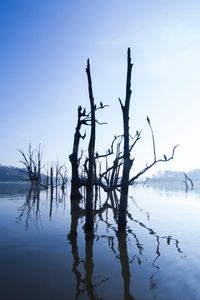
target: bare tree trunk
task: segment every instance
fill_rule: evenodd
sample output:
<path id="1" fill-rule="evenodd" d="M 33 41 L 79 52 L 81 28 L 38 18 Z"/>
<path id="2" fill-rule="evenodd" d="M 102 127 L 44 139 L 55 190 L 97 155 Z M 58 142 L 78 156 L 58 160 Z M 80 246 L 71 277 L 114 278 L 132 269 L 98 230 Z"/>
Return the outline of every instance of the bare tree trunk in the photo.
<path id="1" fill-rule="evenodd" d="M 74 136 L 73 150 L 71 155 L 69 157 L 71 163 L 72 169 L 71 189 L 71 193 L 70 197 L 73 198 L 81 198 L 82 196 L 79 190 L 80 185 L 80 181 L 78 169 L 78 164 L 79 166 L 78 159 L 78 154 L 79 146 L 81 135 L 80 136 L 81 120 L 81 106 L 79 106 L 78 109 L 78 119 L 76 128 Z"/>
<path id="2" fill-rule="evenodd" d="M 40 148 L 40 144 L 37 152 L 37 185 L 39 186 L 41 183 L 41 164 L 42 156 L 42 152 Z"/>
<path id="3" fill-rule="evenodd" d="M 85 229 L 89 231 L 92 231 L 94 226 L 93 213 L 93 195 L 94 175 L 94 168 L 95 160 L 94 156 L 95 148 L 95 132 L 96 128 L 95 119 L 95 112 L 96 106 L 95 108 L 93 93 L 92 88 L 92 84 L 90 70 L 90 65 L 89 60 L 88 58 L 86 71 L 88 80 L 88 87 L 90 103 L 91 113 L 91 131 L 89 144 L 88 149 L 88 178 L 86 188 L 86 218 Z"/>
<path id="4" fill-rule="evenodd" d="M 32 183 L 34 190 L 36 187 L 36 179 L 35 181 L 36 175 L 36 167 L 34 166 L 32 174 L 31 173 L 32 179 Z"/>
<path id="5" fill-rule="evenodd" d="M 70 232 L 68 236 L 68 238 L 75 236 L 73 235 L 77 236 L 77 232 L 78 222 L 79 218 L 83 216 L 85 214 L 83 213 L 82 213 L 79 205 L 80 203 L 80 199 L 76 198 L 71 198 L 71 223 Z"/>
<path id="6" fill-rule="evenodd" d="M 54 189 L 53 184 L 53 167 L 51 167 L 50 170 L 50 188 L 51 192 L 50 190 L 51 194 L 52 199 L 53 197 L 53 187 Z"/>
<path id="7" fill-rule="evenodd" d="M 129 113 L 131 94 L 132 93 L 131 88 L 131 78 L 132 66 L 131 59 L 130 48 L 128 48 L 127 59 L 127 72 L 126 93 L 126 97 L 124 106 L 119 98 L 123 115 L 123 119 L 124 141 L 124 148 L 123 155 L 124 161 L 122 177 L 121 186 L 121 192 L 119 209 L 118 224 L 118 230 L 121 231 L 126 229 L 126 221 L 127 203 L 129 184 L 129 177 L 130 171 L 132 164 L 132 160 L 130 159 L 129 140 Z"/>

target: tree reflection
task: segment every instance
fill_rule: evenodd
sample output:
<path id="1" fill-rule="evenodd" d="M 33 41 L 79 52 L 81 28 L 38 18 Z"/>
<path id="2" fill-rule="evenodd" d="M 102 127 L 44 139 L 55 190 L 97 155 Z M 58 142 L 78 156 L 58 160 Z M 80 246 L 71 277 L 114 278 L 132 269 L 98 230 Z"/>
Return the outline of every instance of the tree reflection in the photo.
<path id="1" fill-rule="evenodd" d="M 127 248 L 127 242 L 126 237 L 127 239 L 127 234 L 124 232 L 119 232 L 117 235 L 118 241 L 119 257 L 121 265 L 121 273 L 123 278 L 124 288 L 124 299 L 131 300 L 132 300 L 135 298 L 131 295 L 130 290 L 130 283 L 131 275 L 129 265 L 129 260 Z"/>
<path id="2" fill-rule="evenodd" d="M 27 193 L 25 202 L 22 206 L 18 208 L 18 210 L 20 213 L 18 217 L 17 218 L 17 222 L 21 222 L 25 217 L 26 229 L 27 231 L 28 229 L 28 228 L 30 220 L 34 220 L 36 224 L 37 225 L 40 218 L 40 192 L 38 189 L 34 189 L 30 188 Z"/>
<path id="3" fill-rule="evenodd" d="M 51 222 L 54 203 L 55 200 L 55 204 L 56 203 L 60 202 L 65 204 L 65 192 L 61 191 L 61 195 L 57 192 L 55 196 L 56 197 L 54 197 L 52 192 L 47 190 L 42 191 L 44 190 L 34 188 L 30 188 L 26 193 L 25 202 L 18 208 L 19 214 L 16 219 L 17 223 L 24 221 L 25 221 L 26 230 L 28 230 L 30 223 L 35 223 L 38 230 L 38 223 L 41 219 L 41 212 L 40 205 L 41 207 L 41 202 L 44 202 L 44 198 L 43 196 L 41 200 L 41 192 L 46 192 L 46 200 L 47 204 L 49 207 L 49 218 Z"/>
<path id="4" fill-rule="evenodd" d="M 73 257 L 73 261 L 72 270 L 75 276 L 76 282 L 76 291 L 75 300 L 82 294 L 86 293 L 89 299 L 101 299 L 97 295 L 95 291 L 95 287 L 99 285 L 108 280 L 108 278 L 104 278 L 98 282 L 94 283 L 93 273 L 94 269 L 93 252 L 93 248 L 94 240 L 95 236 L 93 232 L 85 231 L 85 259 L 81 260 L 79 256 L 78 241 L 77 242 L 78 232 L 77 234 L 78 226 L 78 222 L 79 218 L 85 217 L 85 210 L 79 206 L 81 200 L 77 199 L 71 199 L 71 223 L 70 232 L 68 235 L 68 239 L 71 245 L 71 252 Z M 100 214 L 108 207 L 104 204 L 101 209 L 95 210 L 95 214 Z M 84 275 L 82 275 L 78 268 L 82 263 L 84 270 Z"/>
<path id="5" fill-rule="evenodd" d="M 78 204 L 79 200 L 76 199 L 71 210 L 71 225 L 70 232 L 68 236 L 68 239 L 71 245 L 71 249 L 73 260 L 72 270 L 74 273 L 76 280 L 76 294 L 75 299 L 79 298 L 80 294 L 86 293 L 89 299 L 103 299 L 99 298 L 95 291 L 95 287 L 110 279 L 108 277 L 104 278 L 97 283 L 93 282 L 94 261 L 93 260 L 93 250 L 94 238 L 97 242 L 101 238 L 106 238 L 108 241 L 108 245 L 115 255 L 119 260 L 121 264 L 121 272 L 124 284 L 124 299 L 131 300 L 135 299 L 130 292 L 130 282 L 131 274 L 129 268 L 129 259 L 128 255 L 126 238 L 127 236 L 125 232 L 116 233 L 118 232 L 115 228 L 114 232 L 118 242 L 118 247 L 119 255 L 117 255 L 117 252 L 114 247 L 114 236 L 100 235 L 96 234 L 89 232 L 85 231 L 85 260 L 80 260 L 77 243 L 77 239 L 78 221 L 79 217 L 83 217 L 85 213 L 83 209 L 80 208 Z M 95 211 L 95 214 L 99 216 L 102 221 L 102 213 L 107 212 L 110 207 L 106 201 L 103 206 Z M 82 262 L 84 266 L 85 275 L 84 278 L 78 268 Z M 106 215 L 106 222 L 110 228 L 110 225 L 108 222 L 107 213 Z M 113 202 L 114 204 L 114 198 L 112 198 Z"/>
<path id="6" fill-rule="evenodd" d="M 174 246 L 178 253 L 182 253 L 178 240 L 169 235 L 161 236 L 153 229 L 134 217 L 128 209 L 127 214 L 128 224 L 126 232 L 118 232 L 117 227 L 117 214 L 119 202 L 117 192 L 113 192 L 106 195 L 104 202 L 102 195 L 96 190 L 94 210 L 95 225 L 94 232 L 82 231 L 84 235 L 84 255 L 81 254 L 78 244 L 81 231 L 79 227 L 84 223 L 85 213 L 85 203 L 84 199 L 70 199 L 71 203 L 71 217 L 70 230 L 68 236 L 72 257 L 72 271 L 74 275 L 76 287 L 74 299 L 84 298 L 95 300 L 102 299 L 101 291 L 109 287 L 108 280 L 112 281 L 112 277 L 102 272 L 100 278 L 96 276 L 95 266 L 97 263 L 94 257 L 94 249 L 100 245 L 102 240 L 106 242 L 107 248 L 111 251 L 113 258 L 117 260 L 120 266 L 121 271 L 118 275 L 123 285 L 122 299 L 127 300 L 134 300 L 134 277 L 133 267 L 145 266 L 149 260 L 145 255 L 145 247 L 141 236 L 137 230 L 138 225 L 140 230 L 144 231 L 150 236 L 152 240 L 151 244 L 154 245 L 154 256 L 150 262 L 152 266 L 152 273 L 150 273 L 148 287 L 151 292 L 153 297 L 157 298 L 157 290 L 159 286 L 159 272 L 160 270 L 159 261 L 161 254 L 162 243 L 164 242 L 169 246 Z M 51 222 L 54 210 L 60 203 L 65 203 L 65 194 L 53 193 L 46 191 L 46 201 L 44 191 L 42 197 L 40 192 L 30 189 L 27 194 L 23 205 L 18 209 L 20 213 L 17 219 L 18 223 L 25 220 L 25 225 L 27 230 L 31 222 L 34 222 L 38 229 L 38 222 L 40 221 L 44 206 L 42 203 L 46 202 L 45 209 L 48 209 L 48 217 Z M 145 215 L 148 223 L 150 214 L 137 205 L 136 201 L 133 199 L 135 208 Z M 105 229 L 102 235 L 100 232 L 102 225 Z"/>
<path id="7" fill-rule="evenodd" d="M 83 295 L 87 295 L 88 299 L 102 299 L 97 295 L 96 286 L 110 279 L 107 277 L 103 278 L 99 283 L 95 283 L 95 277 L 94 270 L 95 262 L 93 258 L 93 249 L 101 239 L 105 239 L 108 243 L 109 248 L 120 263 L 121 267 L 121 276 L 123 283 L 123 300 L 134 300 L 133 291 L 134 289 L 131 283 L 132 282 L 131 277 L 133 274 L 130 267 L 133 262 L 140 266 L 146 262 L 147 260 L 144 255 L 144 246 L 135 232 L 132 228 L 127 226 L 127 232 L 118 232 L 117 227 L 117 222 L 118 196 L 116 192 L 108 194 L 108 197 L 102 206 L 99 200 L 99 206 L 95 204 L 96 209 L 93 211 L 96 219 L 96 227 L 94 233 L 89 233 L 85 232 L 85 258 L 81 259 L 79 254 L 78 243 L 78 231 L 79 219 L 82 219 L 85 215 L 84 207 L 80 207 L 80 200 L 72 199 L 71 214 L 71 225 L 68 239 L 71 245 L 71 249 L 73 260 L 72 270 L 75 276 L 76 284 L 76 292 L 75 299 L 77 299 Z M 152 292 L 155 299 L 157 296 L 157 289 L 159 285 L 158 274 L 160 270 L 158 260 L 161 255 L 160 245 L 162 240 L 166 241 L 168 245 L 174 244 L 178 253 L 182 253 L 178 240 L 169 235 L 167 236 L 161 236 L 152 229 L 134 218 L 130 212 L 127 212 L 127 216 L 130 222 L 135 223 L 141 227 L 150 235 L 154 238 L 155 245 L 155 256 L 151 263 L 153 268 L 152 273 L 149 278 L 149 288 Z M 98 234 L 98 226 L 103 223 L 106 225 L 106 234 L 102 235 Z M 132 247 L 130 247 L 128 252 L 128 242 L 135 245 L 137 252 L 135 252 L 131 259 L 129 257 Z M 140 208 L 135 201 L 135 206 L 137 206 L 140 212 L 145 213 L 149 221 L 149 213 Z M 115 223 L 114 225 L 108 216 L 112 212 Z"/>
<path id="8" fill-rule="evenodd" d="M 93 249 L 94 237 L 93 233 L 87 232 L 85 234 L 85 242 L 86 240 L 85 247 L 85 265 L 84 263 L 85 271 L 85 283 L 88 297 L 90 298 L 88 299 L 96 299 L 97 297 L 95 296 L 94 289 L 94 285 L 92 279 L 93 272 L 94 268 L 93 255 Z"/>

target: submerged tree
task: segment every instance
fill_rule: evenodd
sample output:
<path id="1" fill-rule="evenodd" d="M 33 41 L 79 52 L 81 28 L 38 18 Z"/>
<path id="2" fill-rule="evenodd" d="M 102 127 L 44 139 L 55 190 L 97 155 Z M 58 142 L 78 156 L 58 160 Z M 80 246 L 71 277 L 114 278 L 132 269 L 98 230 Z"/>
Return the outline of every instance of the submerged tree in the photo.
<path id="1" fill-rule="evenodd" d="M 82 197 L 80 192 L 79 189 L 81 186 L 81 180 L 79 174 L 79 161 L 80 163 L 79 154 L 79 145 L 81 137 L 83 139 L 84 139 L 86 135 L 81 135 L 80 131 L 82 125 L 87 125 L 88 120 L 88 116 L 86 114 L 86 109 L 82 110 L 82 108 L 80 105 L 78 108 L 78 116 L 77 125 L 75 131 L 73 145 L 73 149 L 72 153 L 69 157 L 71 164 L 72 168 L 71 191 L 71 197 L 74 198 L 78 198 Z"/>
<path id="2" fill-rule="evenodd" d="M 89 143 L 88 148 L 88 175 L 86 187 L 86 193 L 87 191 L 86 198 L 86 222 L 85 227 L 86 225 L 86 230 L 92 230 L 93 228 L 93 195 L 94 175 L 95 169 L 94 171 L 95 161 L 94 155 L 95 151 L 95 147 L 96 129 L 96 125 L 95 112 L 96 108 L 94 102 L 94 98 L 93 94 L 91 77 L 90 70 L 90 64 L 88 59 L 87 63 L 87 67 L 86 70 L 88 81 L 88 87 L 90 103 L 91 115 L 91 130 Z"/>
<path id="3" fill-rule="evenodd" d="M 71 191 L 71 198 L 74 198 L 74 202 L 75 201 L 82 196 L 79 190 L 80 186 L 86 186 L 86 220 L 85 227 L 86 231 L 92 231 L 94 223 L 93 218 L 93 189 L 95 182 L 96 165 L 95 158 L 95 150 L 96 128 L 96 123 L 100 124 L 104 124 L 97 121 L 95 116 L 98 109 L 102 109 L 107 106 L 100 102 L 99 108 L 95 103 L 93 93 L 92 84 L 89 59 L 88 58 L 86 71 L 87 75 L 88 85 L 88 89 L 90 104 L 90 112 L 86 114 L 86 109 L 82 110 L 81 106 L 78 107 L 78 119 L 76 128 L 74 136 L 73 149 L 72 153 L 69 157 L 71 164 L 72 168 Z M 84 166 L 84 173 L 87 175 L 84 177 L 80 177 L 79 172 L 79 166 L 81 158 L 79 158 L 78 154 L 80 139 L 84 139 L 87 134 L 81 135 L 80 131 L 82 125 L 90 126 L 90 137 L 88 147 L 88 156 L 85 161 Z"/>
<path id="4" fill-rule="evenodd" d="M 123 166 L 123 170 L 121 184 L 121 189 L 120 204 L 119 208 L 118 227 L 119 230 L 124 230 L 126 225 L 126 218 L 127 202 L 128 196 L 129 178 L 130 170 L 134 161 L 130 159 L 129 131 L 129 112 L 131 96 L 132 91 L 131 90 L 131 78 L 132 66 L 130 52 L 130 48 L 128 49 L 127 66 L 127 72 L 126 93 L 125 103 L 123 106 L 121 99 L 119 99 L 122 111 L 123 117 L 123 130 L 124 140 L 123 159 L 124 161 Z"/>
<path id="5" fill-rule="evenodd" d="M 56 188 L 56 189 L 60 186 L 63 191 L 67 182 L 67 169 L 65 164 L 59 164 L 58 161 L 55 165 L 53 162 L 49 168 L 48 164 L 44 165 L 42 164 L 42 160 L 43 152 L 41 149 L 41 145 L 38 146 L 38 150 L 32 147 L 31 143 L 29 143 L 29 147 L 27 152 L 21 149 L 17 149 L 21 155 L 20 163 L 22 163 L 24 167 L 22 170 L 23 176 L 22 180 L 25 180 L 31 183 L 31 188 L 34 189 L 44 188 L 46 189 L 50 188 L 53 194 L 53 189 Z M 44 172 L 41 174 L 43 168 Z"/>
<path id="6" fill-rule="evenodd" d="M 24 173 L 27 177 L 27 180 L 30 181 L 32 187 L 36 188 L 37 186 L 38 188 L 41 183 L 41 179 L 42 159 L 42 152 L 40 144 L 38 148 L 39 149 L 33 149 L 31 143 L 29 143 L 29 148 L 26 154 L 24 151 L 25 150 L 17 149 L 20 153 L 22 157 L 22 160 L 19 161 L 24 165 L 25 169 L 24 168 Z"/>
<path id="7" fill-rule="evenodd" d="M 133 64 L 131 62 L 131 55 L 130 48 L 128 48 L 127 57 L 127 68 L 126 91 L 125 101 L 124 105 L 119 97 L 119 100 L 121 107 L 123 118 L 123 136 L 124 140 L 123 155 L 122 157 L 123 161 L 123 169 L 121 181 L 120 185 L 121 189 L 120 202 L 119 208 L 118 223 L 118 231 L 125 230 L 126 226 L 126 221 L 127 205 L 129 185 L 135 183 L 133 182 L 159 162 L 166 162 L 173 159 L 175 150 L 178 145 L 173 148 L 172 155 L 168 157 L 164 154 L 163 158 L 157 159 L 156 153 L 155 140 L 153 130 L 150 121 L 149 117 L 147 115 L 147 121 L 151 131 L 153 146 L 153 162 L 137 173 L 137 174 L 130 179 L 130 171 L 133 164 L 134 159 L 130 159 L 131 152 L 133 148 L 137 142 L 140 138 L 140 132 L 136 131 L 135 139 L 131 145 L 130 144 L 129 121 L 129 115 L 131 95 L 132 94 L 131 85 L 131 80 L 132 68 Z"/>
<path id="8" fill-rule="evenodd" d="M 87 66 L 86 71 L 87 75 L 90 106 L 91 111 L 87 114 L 85 108 L 83 111 L 79 105 L 78 112 L 78 120 L 74 138 L 73 151 L 70 157 L 72 168 L 71 193 L 71 197 L 81 196 L 79 189 L 82 185 L 86 187 L 86 229 L 92 230 L 93 226 L 93 189 L 95 185 L 103 188 L 107 192 L 117 189 L 121 192 L 118 216 L 118 230 L 121 231 L 125 230 L 126 226 L 127 203 L 128 195 L 129 185 L 134 183 L 138 178 L 159 162 L 166 162 L 174 158 L 176 146 L 172 149 L 172 154 L 168 157 L 164 154 L 163 158 L 157 158 L 156 151 L 154 134 L 149 117 L 146 118 L 151 131 L 153 146 L 153 161 L 138 172 L 134 176 L 130 176 L 134 158 L 131 158 L 131 153 L 136 144 L 141 139 L 141 131 L 137 130 L 133 138 L 131 136 L 129 132 L 129 115 L 131 96 L 131 76 L 132 72 L 131 53 L 130 48 L 128 48 L 127 57 L 127 67 L 126 90 L 124 105 L 120 98 L 119 100 L 121 107 L 123 119 L 123 134 L 114 137 L 110 147 L 105 154 L 100 154 L 95 150 L 96 128 L 96 123 L 100 123 L 96 119 L 95 113 L 97 109 L 106 107 L 100 101 L 100 107 L 96 107 L 93 94 L 89 60 L 87 62 Z M 82 125 L 90 126 L 90 136 L 88 148 L 88 156 L 82 165 L 85 175 L 84 177 L 80 177 L 79 168 L 82 156 L 79 157 L 79 146 L 80 138 L 84 139 L 87 134 L 81 135 L 80 131 Z M 116 155 L 110 167 L 108 163 L 108 158 L 113 156 Z M 107 160 L 103 165 L 102 163 L 102 159 Z M 106 169 L 102 171 L 102 164 Z M 123 140 L 123 149 L 121 149 L 122 142 Z M 116 153 L 114 147 L 116 144 Z"/>

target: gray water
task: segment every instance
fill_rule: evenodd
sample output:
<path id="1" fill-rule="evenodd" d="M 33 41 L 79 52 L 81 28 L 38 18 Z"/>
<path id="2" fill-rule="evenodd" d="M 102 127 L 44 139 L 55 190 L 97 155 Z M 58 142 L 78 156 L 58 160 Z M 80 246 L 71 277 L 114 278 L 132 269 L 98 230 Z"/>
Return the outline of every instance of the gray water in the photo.
<path id="1" fill-rule="evenodd" d="M 30 194 L 28 187 L 22 184 L 0 184 L 0 230 L 1 234 L 0 243 L 0 299 L 162 299 L 200 299 L 200 216 L 200 193 L 196 191 L 189 191 L 185 193 L 184 189 L 169 189 L 149 186 L 143 187 L 130 188 L 127 234 L 117 234 L 116 213 L 116 197 L 113 198 L 113 203 L 109 198 L 105 206 L 106 196 L 102 192 L 96 203 L 95 220 L 95 232 L 93 237 L 84 234 L 84 210 L 79 210 L 70 215 L 70 200 L 67 189 L 65 196 L 60 191 L 52 197 L 43 190 L 39 195 Z M 84 208 L 84 198 L 79 205 Z"/>

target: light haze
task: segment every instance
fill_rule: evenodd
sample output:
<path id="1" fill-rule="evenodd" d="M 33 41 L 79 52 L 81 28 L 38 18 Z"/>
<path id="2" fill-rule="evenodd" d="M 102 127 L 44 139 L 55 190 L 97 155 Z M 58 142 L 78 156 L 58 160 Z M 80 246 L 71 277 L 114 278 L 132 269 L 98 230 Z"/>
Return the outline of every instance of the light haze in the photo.
<path id="1" fill-rule="evenodd" d="M 90 0 L 86 1 L 42 0 L 0 0 L 0 117 L 1 131 L 0 164 L 19 166 L 20 157 L 17 148 L 26 149 L 30 141 L 35 148 L 40 142 L 44 147 L 44 161 L 68 161 L 68 157 L 71 152 L 78 105 L 89 108 L 85 68 L 87 58 L 90 58 L 94 94 L 96 103 L 102 102 L 110 106 L 103 111 L 98 111 L 96 119 L 109 124 L 97 127 L 97 149 L 99 153 L 104 152 L 109 146 L 114 135 L 122 132 L 122 117 L 118 97 L 123 100 L 125 95 L 126 63 L 126 51 L 129 46 L 132 51 L 132 59 L 134 63 L 132 81 L 132 95 L 130 119 L 131 132 L 142 129 L 142 137 L 134 153 L 136 158 L 134 168 L 136 172 L 153 159 L 151 134 L 146 121 L 146 115 L 150 117 L 156 140 L 158 156 L 170 155 L 174 145 L 180 144 L 173 161 L 164 165 L 156 167 L 153 172 L 163 168 L 188 171 L 200 167 L 200 147 L 199 136 L 200 120 L 199 116 L 200 108 L 199 100 L 200 90 L 200 1 L 164 1 L 148 0 L 144 1 Z M 86 149 L 85 143 L 82 148 Z"/>

